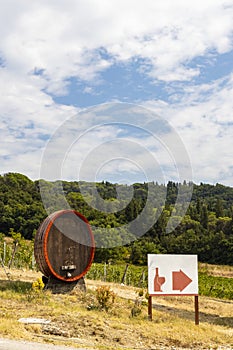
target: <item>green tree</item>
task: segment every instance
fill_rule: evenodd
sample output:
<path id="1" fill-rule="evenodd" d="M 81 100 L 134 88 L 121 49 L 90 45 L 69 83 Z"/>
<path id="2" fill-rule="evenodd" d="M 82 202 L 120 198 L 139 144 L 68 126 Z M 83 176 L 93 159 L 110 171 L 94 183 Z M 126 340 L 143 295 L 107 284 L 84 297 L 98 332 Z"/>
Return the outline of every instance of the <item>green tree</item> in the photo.
<path id="1" fill-rule="evenodd" d="M 208 210 L 206 205 L 204 204 L 202 207 L 201 212 L 201 216 L 200 221 L 203 227 L 203 228 L 207 229 L 208 227 Z"/>
<path id="2" fill-rule="evenodd" d="M 217 199 L 216 205 L 215 209 L 217 219 L 218 217 L 222 217 L 223 215 L 223 207 L 222 200 L 218 198 Z"/>

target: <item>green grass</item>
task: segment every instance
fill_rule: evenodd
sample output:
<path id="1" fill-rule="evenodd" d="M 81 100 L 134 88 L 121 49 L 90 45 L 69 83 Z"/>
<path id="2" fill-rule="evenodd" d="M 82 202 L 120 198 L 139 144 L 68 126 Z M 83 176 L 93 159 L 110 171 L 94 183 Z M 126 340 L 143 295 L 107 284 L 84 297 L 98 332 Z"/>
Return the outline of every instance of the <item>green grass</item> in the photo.
<path id="1" fill-rule="evenodd" d="M 199 294 L 205 296 L 231 300 L 233 299 L 233 278 L 221 277 L 217 276 L 213 276 L 203 269 L 200 268 L 198 275 L 199 277 Z M 87 279 L 100 280 L 104 280 L 108 282 L 121 283 L 122 279 L 126 267 L 127 266 L 123 264 L 115 265 L 108 265 L 93 263 L 87 275 Z M 147 288 L 147 266 L 137 266 L 129 265 L 126 275 L 124 283 L 135 287 L 140 287 Z"/>
<path id="2" fill-rule="evenodd" d="M 203 272 L 199 272 L 199 294 L 202 295 L 223 299 L 226 299 L 233 300 L 233 279 L 231 278 L 221 277 L 208 275 L 207 273 Z"/>
<path id="3" fill-rule="evenodd" d="M 121 283 L 126 268 L 126 264 L 114 264 L 106 265 L 98 263 L 93 263 L 91 267 L 86 276 L 89 279 L 107 281 L 105 282 Z M 147 288 L 147 266 L 139 266 L 129 265 L 125 276 L 124 283 L 126 285 L 144 288 Z"/>
<path id="4" fill-rule="evenodd" d="M 30 291 L 32 287 L 32 283 L 20 281 L 1 281 L 0 286 L 0 291 L 2 292 L 6 291 L 10 291 L 21 294 L 24 294 Z"/>

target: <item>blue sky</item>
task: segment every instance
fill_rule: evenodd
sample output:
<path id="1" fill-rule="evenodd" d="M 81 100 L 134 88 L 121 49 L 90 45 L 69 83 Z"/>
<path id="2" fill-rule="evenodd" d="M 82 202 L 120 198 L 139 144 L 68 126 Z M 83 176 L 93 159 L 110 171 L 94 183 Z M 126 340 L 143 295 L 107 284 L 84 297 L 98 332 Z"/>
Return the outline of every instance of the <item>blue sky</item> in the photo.
<path id="1" fill-rule="evenodd" d="M 167 0 L 160 1 L 102 0 L 39 1 L 41 3 L 11 0 L 7 2 L 0 0 L 1 7 L 0 20 L 0 148 L 1 174 L 11 171 L 23 173 L 33 179 L 40 178 L 46 153 L 50 144 L 59 136 L 59 146 L 66 151 L 60 165 L 68 168 L 62 168 L 58 175 L 69 180 L 81 180 L 80 166 L 86 159 L 98 161 L 95 176 L 99 180 L 131 182 L 149 179 L 175 180 L 179 179 L 168 163 L 173 158 L 178 171 L 188 163 L 182 164 L 182 151 L 189 156 L 193 182 L 222 183 L 233 187 L 233 5 L 231 0 L 211 0 L 191 2 L 177 0 L 172 2 Z M 135 121 L 131 114 L 121 119 L 114 108 L 116 126 L 110 125 L 114 120 L 114 115 L 101 114 L 108 104 L 115 103 L 115 107 L 122 102 L 135 105 Z M 164 123 L 170 127 L 172 137 L 178 137 L 183 144 L 181 154 L 166 136 L 161 137 L 155 129 L 155 121 L 158 115 L 161 119 L 157 125 L 158 129 Z M 142 164 L 139 156 L 145 147 L 158 165 L 153 170 L 146 162 Z M 84 136 L 69 145 L 69 122 L 76 115 L 73 131 L 77 138 L 81 131 Z M 103 153 L 113 152 L 114 158 L 92 157 L 96 150 Z M 129 155 L 116 151 L 122 147 L 118 142 L 124 142 L 130 149 Z M 145 130 L 140 109 L 145 107 Z M 85 124 L 86 132 L 81 126 L 81 122 Z M 92 106 L 97 106 L 94 115 Z M 137 121 L 137 110 L 141 119 Z M 87 177 L 87 173 L 83 171 L 82 176 Z M 150 122 L 146 119 L 150 113 Z"/>
<path id="2" fill-rule="evenodd" d="M 140 71 L 143 61 L 133 61 L 126 64 L 115 64 L 106 69 L 101 75 L 98 82 L 93 81 L 88 84 L 84 81 L 73 78 L 67 79 L 67 94 L 60 96 L 50 94 L 57 103 L 62 104 L 75 105 L 79 107 L 87 107 L 115 99 L 124 102 L 142 103 L 147 100 L 159 99 L 168 102 L 172 102 L 172 96 L 178 92 L 182 94 L 185 86 L 187 86 L 191 83 L 196 85 L 207 84 L 223 77 L 229 76 L 232 72 L 233 52 L 231 51 L 221 55 L 214 53 L 209 57 L 198 57 L 189 62 L 188 67 L 200 67 L 200 74 L 190 82 L 186 80 L 185 84 L 178 81 L 170 82 L 156 81 L 152 79 L 147 75 Z"/>

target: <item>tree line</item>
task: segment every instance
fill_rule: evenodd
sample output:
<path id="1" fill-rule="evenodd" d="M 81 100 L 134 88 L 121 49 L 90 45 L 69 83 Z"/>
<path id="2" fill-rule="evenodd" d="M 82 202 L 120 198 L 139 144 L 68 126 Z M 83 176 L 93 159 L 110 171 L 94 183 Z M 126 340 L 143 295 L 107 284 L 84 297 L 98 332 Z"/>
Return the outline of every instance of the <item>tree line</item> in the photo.
<path id="1" fill-rule="evenodd" d="M 233 188 L 219 184 L 211 185 L 202 183 L 198 185 L 186 182 L 182 184 L 169 181 L 166 185 L 155 183 L 137 183 L 130 185 L 118 185 L 105 181 L 98 183 L 58 181 L 51 182 L 43 180 L 32 181 L 24 175 L 16 173 L 8 173 L 0 176 L 0 233 L 5 236 L 12 236 L 12 232 L 19 233 L 25 239 L 32 240 L 40 224 L 48 214 L 62 208 L 63 203 L 78 211 L 84 215 L 95 229 L 94 233 L 98 248 L 96 249 L 95 258 L 96 262 L 124 261 L 140 265 L 146 264 L 147 253 L 185 254 L 198 254 L 199 261 L 211 263 L 233 265 Z M 183 213 L 187 203 L 190 185 L 193 189 L 192 197 L 184 216 Z M 182 189 L 182 197 L 178 204 L 176 202 L 178 193 Z M 46 211 L 41 198 L 41 190 L 46 201 Z M 167 231 L 168 222 L 175 228 Z M 143 216 L 141 221 L 135 220 L 139 215 Z M 147 231 L 147 220 L 152 223 Z M 150 197 L 149 205 L 146 204 L 150 190 Z M 97 189 L 98 196 L 92 194 Z M 129 230 L 124 229 L 128 224 Z M 101 246 L 107 247 L 102 250 Z"/>

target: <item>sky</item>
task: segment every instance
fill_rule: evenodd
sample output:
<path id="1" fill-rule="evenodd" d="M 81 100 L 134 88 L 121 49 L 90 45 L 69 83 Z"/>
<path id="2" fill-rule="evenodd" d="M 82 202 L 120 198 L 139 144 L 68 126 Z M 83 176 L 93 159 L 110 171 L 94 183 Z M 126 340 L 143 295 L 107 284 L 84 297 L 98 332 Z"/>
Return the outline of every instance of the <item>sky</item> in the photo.
<path id="1" fill-rule="evenodd" d="M 19 172 L 32 179 L 99 180 L 127 183 L 155 180 L 161 182 L 171 180 L 200 182 L 233 186 L 233 0 L 176 1 L 132 0 L 68 0 L 32 1 L 0 0 L 0 162 L 0 173 Z"/>

